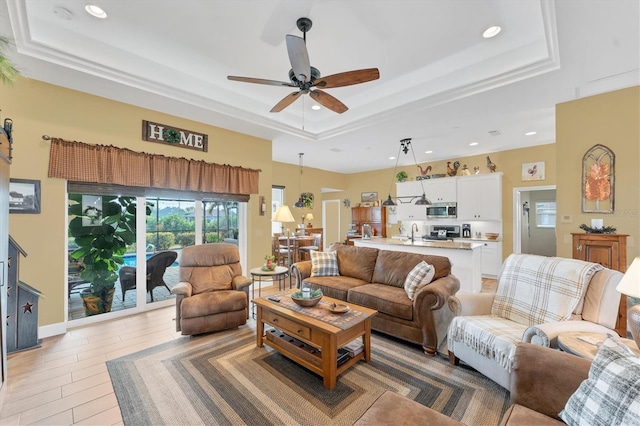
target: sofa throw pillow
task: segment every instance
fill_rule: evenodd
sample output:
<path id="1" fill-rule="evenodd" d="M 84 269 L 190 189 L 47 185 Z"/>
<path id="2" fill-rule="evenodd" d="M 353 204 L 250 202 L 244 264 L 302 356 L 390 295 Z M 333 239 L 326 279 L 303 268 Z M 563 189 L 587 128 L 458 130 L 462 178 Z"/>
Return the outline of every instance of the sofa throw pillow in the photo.
<path id="1" fill-rule="evenodd" d="M 430 283 L 435 274 L 435 268 L 424 261 L 420 261 L 408 274 L 404 284 L 404 288 L 409 299 L 413 300 L 415 294 L 420 286 Z"/>
<path id="2" fill-rule="evenodd" d="M 569 399 L 559 416 L 568 425 L 636 425 L 640 424 L 640 359 L 635 355 L 616 337 L 609 337 L 601 345 L 592 364 L 587 378 Z"/>
<path id="3" fill-rule="evenodd" d="M 339 271 L 337 257 L 337 252 L 325 252 L 315 251 L 311 250 L 310 253 L 312 265 L 311 273 L 311 277 L 328 276 L 339 276 Z"/>

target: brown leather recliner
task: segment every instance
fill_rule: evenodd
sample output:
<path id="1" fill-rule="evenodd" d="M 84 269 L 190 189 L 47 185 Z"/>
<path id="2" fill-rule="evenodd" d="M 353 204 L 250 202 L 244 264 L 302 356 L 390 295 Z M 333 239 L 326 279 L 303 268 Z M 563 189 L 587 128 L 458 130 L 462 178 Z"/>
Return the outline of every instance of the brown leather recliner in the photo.
<path id="1" fill-rule="evenodd" d="M 232 244 L 221 244 L 215 243 L 187 247 L 182 250 L 179 275 L 180 283 L 172 289 L 172 293 L 177 295 L 176 302 L 176 330 L 181 331 L 181 335 L 191 335 L 237 327 L 246 323 L 248 316 L 249 295 L 248 291 L 251 281 L 243 275 L 237 246 Z"/>

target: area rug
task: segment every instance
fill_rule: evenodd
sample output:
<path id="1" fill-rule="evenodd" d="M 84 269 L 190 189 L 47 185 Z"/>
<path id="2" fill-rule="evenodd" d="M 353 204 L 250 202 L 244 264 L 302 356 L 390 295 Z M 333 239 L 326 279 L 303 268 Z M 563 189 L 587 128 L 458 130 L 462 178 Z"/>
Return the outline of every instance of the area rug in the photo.
<path id="1" fill-rule="evenodd" d="M 185 337 L 107 362 L 108 369 L 120 407 L 125 425 L 270 425 L 352 425 L 386 389 L 396 392 L 468 425 L 497 425 L 509 404 L 509 392 L 473 370 L 462 367 L 451 367 L 443 357 L 429 358 L 419 348 L 378 334 L 373 334 L 371 363 L 360 362 L 339 376 L 337 385 L 331 392 L 323 387 L 321 378 L 267 347 L 257 348 L 254 328 L 248 324 L 239 329 L 197 337 Z"/>

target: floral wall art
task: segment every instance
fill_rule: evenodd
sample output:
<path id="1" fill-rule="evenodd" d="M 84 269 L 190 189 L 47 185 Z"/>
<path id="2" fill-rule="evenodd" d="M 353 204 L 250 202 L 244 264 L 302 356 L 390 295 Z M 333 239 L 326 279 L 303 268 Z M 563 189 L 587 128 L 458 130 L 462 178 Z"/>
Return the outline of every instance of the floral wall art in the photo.
<path id="1" fill-rule="evenodd" d="M 597 144 L 587 151 L 583 157 L 582 166 L 582 213 L 614 213 L 614 175 L 615 155 L 610 149 L 603 145 Z"/>

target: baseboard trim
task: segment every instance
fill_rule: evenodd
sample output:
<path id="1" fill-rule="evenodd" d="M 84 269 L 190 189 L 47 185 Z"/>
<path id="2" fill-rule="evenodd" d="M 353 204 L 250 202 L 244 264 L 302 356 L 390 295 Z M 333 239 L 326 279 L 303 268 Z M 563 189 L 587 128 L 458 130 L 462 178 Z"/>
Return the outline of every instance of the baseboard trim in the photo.
<path id="1" fill-rule="evenodd" d="M 38 338 L 40 339 L 54 336 L 64 334 L 67 332 L 67 327 L 65 323 L 58 323 L 54 324 L 47 325 L 38 327 Z"/>

